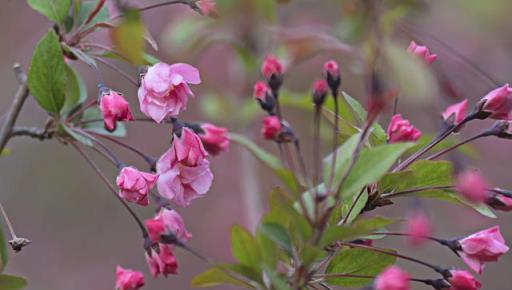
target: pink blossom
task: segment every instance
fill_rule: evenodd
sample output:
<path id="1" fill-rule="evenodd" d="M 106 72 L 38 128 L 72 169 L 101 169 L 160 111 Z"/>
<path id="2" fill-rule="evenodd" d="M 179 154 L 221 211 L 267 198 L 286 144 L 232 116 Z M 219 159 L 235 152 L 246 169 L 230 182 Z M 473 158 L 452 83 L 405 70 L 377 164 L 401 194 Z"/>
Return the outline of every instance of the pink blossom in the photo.
<path id="1" fill-rule="evenodd" d="M 160 274 L 166 277 L 170 274 L 177 274 L 178 267 L 177 260 L 173 252 L 173 250 L 169 245 L 159 244 L 159 252 L 152 249 L 146 253 L 145 257 L 149 268 L 151 272 L 153 277 L 156 277 Z"/>
<path id="2" fill-rule="evenodd" d="M 497 210 L 506 211 L 512 211 L 512 198 L 500 194 L 496 194 L 492 199 L 486 200 L 486 203 L 493 208 Z"/>
<path id="3" fill-rule="evenodd" d="M 430 65 L 431 64 L 437 59 L 437 55 L 435 54 L 431 54 L 429 50 L 426 46 L 422 46 L 418 45 L 415 41 L 411 41 L 411 42 L 407 50 L 408 52 L 421 58 L 428 64 Z"/>
<path id="4" fill-rule="evenodd" d="M 136 290 L 141 288 L 144 284 L 144 277 L 142 273 L 134 271 L 129 269 L 125 269 L 120 266 L 117 266 L 116 271 L 116 284 L 115 286 L 116 290 Z"/>
<path id="5" fill-rule="evenodd" d="M 450 106 L 446 108 L 446 109 L 442 114 L 443 118 L 445 122 L 449 120 L 452 115 L 454 116 L 453 119 L 453 123 L 455 124 L 459 124 L 460 122 L 464 120 L 466 112 L 468 101 L 467 99 L 464 100 L 456 104 Z"/>
<path id="6" fill-rule="evenodd" d="M 460 254 L 466 264 L 473 270 L 480 274 L 482 274 L 485 262 L 493 262 L 498 261 L 499 258 L 509 250 L 509 248 L 505 243 L 505 241 L 499 230 L 499 226 L 494 226 L 494 227 L 478 232 L 460 240 L 459 241 L 462 251 Z"/>
<path id="7" fill-rule="evenodd" d="M 258 100 L 262 102 L 264 102 L 266 101 L 266 97 L 269 92 L 269 88 L 268 87 L 264 82 L 260 81 L 259 81 L 255 83 L 253 90 L 253 96 Z"/>
<path id="8" fill-rule="evenodd" d="M 270 55 L 265 58 L 265 59 L 262 65 L 261 70 L 262 75 L 267 79 L 269 79 L 273 76 L 278 76 L 282 74 L 283 72 L 283 66 L 276 57 Z"/>
<path id="9" fill-rule="evenodd" d="M 149 68 L 147 72 L 142 79 L 141 85 L 138 91 L 138 95 L 141 111 L 147 116 L 159 123 L 168 117 L 174 117 L 186 109 L 188 97 L 194 95 L 187 84 L 198 84 L 201 82 L 198 70 L 191 65 L 180 63 L 169 65 L 165 63 L 158 63 Z"/>
<path id="10" fill-rule="evenodd" d="M 320 79 L 316 81 L 315 81 L 313 85 L 313 102 L 318 106 L 322 105 L 328 92 L 328 87 L 327 83 L 324 79 Z"/>
<path id="11" fill-rule="evenodd" d="M 207 193 L 212 183 L 213 177 L 209 167 L 209 163 L 206 158 L 207 154 L 199 137 L 188 128 L 183 128 L 181 137 L 174 136 L 174 139 L 170 149 L 161 156 L 157 163 L 157 171 L 160 175 L 157 184 L 158 189 L 161 195 L 166 198 L 174 201 L 177 206 L 184 207 L 189 206 L 192 200 L 198 198 Z"/>
<path id="12" fill-rule="evenodd" d="M 336 79 L 340 77 L 340 70 L 339 66 L 337 62 L 333 60 L 330 60 L 325 63 L 324 62 L 323 69 L 324 75 L 328 77 L 330 76 L 331 78 Z"/>
<path id="13" fill-rule="evenodd" d="M 377 276 L 375 280 L 374 285 L 375 290 L 410 290 L 410 277 L 408 273 L 402 270 L 396 266 L 390 266 Z"/>
<path id="14" fill-rule="evenodd" d="M 490 92 L 485 96 L 481 100 L 485 102 L 481 110 L 485 112 L 490 113 L 489 117 L 493 119 L 504 120 L 512 120 L 511 112 L 512 110 L 512 89 L 509 84 L 505 84 L 505 85 Z"/>
<path id="15" fill-rule="evenodd" d="M 108 90 L 101 94 L 99 108 L 102 113 L 105 129 L 111 132 L 115 130 L 117 121 L 129 121 L 134 120 L 129 107 L 129 104 L 120 93 L 116 92 L 112 90 Z"/>
<path id="16" fill-rule="evenodd" d="M 404 142 L 414 142 L 418 140 L 421 136 L 421 132 L 413 126 L 412 126 L 408 120 L 402 118 L 401 114 L 395 114 L 392 118 L 390 123 L 387 129 L 387 138 L 389 143 Z"/>
<path id="17" fill-rule="evenodd" d="M 198 8 L 200 13 L 205 16 L 213 17 L 214 18 L 218 16 L 218 11 L 216 6 L 216 2 L 213 0 L 200 0 L 195 3 Z"/>
<path id="18" fill-rule="evenodd" d="M 158 178 L 158 174 L 153 174 L 142 172 L 133 167 L 123 167 L 116 179 L 117 186 L 120 188 L 119 195 L 120 197 L 130 202 L 134 202 L 144 206 L 148 205 L 148 195 L 150 191 L 155 184 Z"/>
<path id="19" fill-rule="evenodd" d="M 180 241 L 185 242 L 189 240 L 192 236 L 187 230 L 184 223 L 183 218 L 175 210 L 171 210 L 164 208 L 153 218 L 146 220 L 145 223 L 150 238 L 153 243 L 157 243 L 160 239 L 160 236 L 165 235 L 172 234 L 176 236 Z"/>
<path id="20" fill-rule="evenodd" d="M 467 170 L 459 175 L 457 181 L 456 190 L 463 196 L 468 200 L 477 203 L 485 201 L 488 195 L 488 187 L 487 183 L 484 178 L 480 175 L 478 171 L 474 170 Z"/>
<path id="21" fill-rule="evenodd" d="M 431 228 L 429 220 L 423 212 L 419 211 L 416 211 L 408 217 L 406 225 L 406 232 L 408 235 L 410 245 L 414 246 L 418 246 L 424 243 L 431 234 Z"/>
<path id="22" fill-rule="evenodd" d="M 452 276 L 448 280 L 448 281 L 451 285 L 451 287 L 447 290 L 476 290 L 481 288 L 481 283 L 477 280 L 469 273 L 465 271 L 459 270 L 451 270 L 450 272 Z"/>
<path id="23" fill-rule="evenodd" d="M 209 123 L 205 123 L 201 125 L 202 132 L 204 133 L 200 133 L 199 136 L 205 149 L 209 154 L 213 155 L 217 155 L 223 151 L 228 151 L 230 142 L 228 135 L 227 136 L 228 130 L 222 127 L 218 127 Z"/>
<path id="24" fill-rule="evenodd" d="M 268 116 L 263 119 L 263 127 L 261 131 L 265 139 L 269 140 L 273 140 L 276 139 L 282 128 L 281 125 L 279 118 L 275 116 Z"/>

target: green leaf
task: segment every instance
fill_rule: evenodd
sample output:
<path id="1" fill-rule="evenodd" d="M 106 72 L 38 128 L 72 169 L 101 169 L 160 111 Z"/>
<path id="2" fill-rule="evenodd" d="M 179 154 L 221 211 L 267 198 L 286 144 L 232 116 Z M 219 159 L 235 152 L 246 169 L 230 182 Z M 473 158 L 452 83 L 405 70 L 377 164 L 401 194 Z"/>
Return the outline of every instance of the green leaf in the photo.
<path id="1" fill-rule="evenodd" d="M 6 243 L 5 236 L 4 236 L 2 228 L 0 226 L 0 273 L 4 270 L 6 266 L 8 261 L 8 257 Z"/>
<path id="2" fill-rule="evenodd" d="M 365 249 L 359 248 L 343 248 L 340 252 L 328 265 L 326 271 L 327 274 L 343 274 L 352 275 L 375 276 L 382 272 L 387 267 L 395 263 L 396 259 L 394 256 Z M 373 279 L 363 278 L 339 277 L 327 279 L 327 284 L 345 287 L 362 287 L 371 283 Z M 396 253 L 393 250 L 389 250 L 390 253 Z"/>
<path id="3" fill-rule="evenodd" d="M 76 22 L 79 26 L 80 25 L 85 21 L 91 12 L 96 6 L 98 2 L 99 1 L 83 1 L 80 6 L 77 16 Z M 108 10 L 106 5 L 105 4 L 92 20 L 85 28 L 90 27 L 97 23 L 102 22 L 108 22 L 109 20 L 109 15 Z"/>
<path id="4" fill-rule="evenodd" d="M 104 123 L 100 121 L 99 122 L 96 120 L 102 120 L 102 114 L 98 108 L 90 108 L 85 111 L 82 117 L 82 121 L 94 120 L 96 122 L 87 122 L 82 128 L 104 135 L 118 137 L 125 137 L 127 133 L 126 127 L 123 122 L 117 122 L 116 130 L 112 132 L 107 131 L 104 126 Z"/>
<path id="5" fill-rule="evenodd" d="M 66 125 L 62 125 L 62 129 L 67 133 L 74 139 L 84 145 L 92 147 L 93 145 L 92 140 L 89 138 L 73 130 L 67 126 Z"/>
<path id="6" fill-rule="evenodd" d="M 82 103 L 86 100 L 88 95 L 86 86 L 83 80 L 73 68 L 69 66 L 66 66 L 67 82 L 66 87 L 65 98 L 65 102 L 63 107 L 61 111 L 62 113 L 66 113 L 74 109 L 77 105 Z"/>
<path id="7" fill-rule="evenodd" d="M 355 195 L 348 199 L 344 199 L 342 205 L 342 215 L 343 219 L 347 218 L 347 215 L 352 207 L 353 206 L 353 208 L 351 213 L 346 222 L 348 224 L 352 223 L 359 215 L 366 205 L 366 204 L 368 200 L 368 192 L 364 191 L 358 199 L 358 195 Z M 342 221 L 344 220 L 340 220 L 340 222 Z M 354 207 L 353 205 L 355 203 Z"/>
<path id="8" fill-rule="evenodd" d="M 256 240 L 248 231 L 241 227 L 237 225 L 232 227 L 231 234 L 231 246 L 233 255 L 241 264 L 249 267 L 258 269 L 261 261 L 261 255 L 259 246 Z"/>
<path id="9" fill-rule="evenodd" d="M 146 31 L 138 10 L 134 9 L 128 9 L 123 15 L 123 17 L 119 25 L 112 30 L 112 40 L 115 45 L 118 52 L 130 62 L 136 65 L 141 65 L 144 61 L 144 50 L 145 42 L 144 35 Z"/>
<path id="10" fill-rule="evenodd" d="M 359 238 L 365 236 L 383 228 L 389 225 L 394 223 L 395 221 L 388 219 L 380 217 L 374 217 L 376 218 L 365 219 L 359 220 L 352 224 L 340 226 L 334 225 L 329 226 L 324 233 L 321 238 L 320 245 L 324 246 L 328 245 L 333 242 L 338 241 L 347 241 Z"/>
<path id="11" fill-rule="evenodd" d="M 251 289 L 256 288 L 241 279 L 234 277 L 221 269 L 224 266 L 219 266 L 210 269 L 194 277 L 191 282 L 191 287 L 197 288 L 210 287 L 225 284 L 230 284 L 234 285 L 249 288 Z"/>
<path id="12" fill-rule="evenodd" d="M 84 63 L 90 66 L 95 69 L 97 69 L 97 64 L 95 59 L 85 52 L 78 48 L 65 45 L 64 47 L 70 52 L 77 58 Z"/>
<path id="13" fill-rule="evenodd" d="M 266 268 L 265 271 L 272 285 L 272 289 L 281 290 L 291 290 L 285 278 L 278 274 L 275 270 Z"/>
<path id="14" fill-rule="evenodd" d="M 275 223 L 269 223 L 268 222 L 260 224 L 259 229 L 262 233 L 284 250 L 290 254 L 292 250 L 291 238 L 287 231 L 282 225 Z"/>
<path id="15" fill-rule="evenodd" d="M 25 288 L 27 286 L 27 282 L 24 278 L 11 275 L 1 274 L 0 277 L 0 289 L 5 290 L 16 290 Z"/>
<path id="16" fill-rule="evenodd" d="M 334 173 L 333 177 L 332 188 L 337 188 L 343 176 L 348 168 L 349 164 L 357 145 L 360 138 L 360 134 L 355 134 L 349 138 L 346 142 L 337 149 L 336 154 L 337 154 Z M 323 174 L 324 184 L 328 184 L 331 173 L 332 163 L 334 157 L 334 153 L 330 153 L 323 161 Z"/>
<path id="17" fill-rule="evenodd" d="M 51 113 L 58 114 L 63 106 L 65 101 L 65 95 L 67 75 L 67 71 L 58 37 L 53 29 L 52 29 L 40 40 L 35 49 L 28 75 L 28 85 L 31 93 L 42 108 Z"/>
<path id="18" fill-rule="evenodd" d="M 68 14 L 69 9 L 71 4 L 71 0 L 27 0 L 28 4 L 35 10 L 39 12 L 44 15 L 52 21 L 59 24 L 63 24 Z"/>

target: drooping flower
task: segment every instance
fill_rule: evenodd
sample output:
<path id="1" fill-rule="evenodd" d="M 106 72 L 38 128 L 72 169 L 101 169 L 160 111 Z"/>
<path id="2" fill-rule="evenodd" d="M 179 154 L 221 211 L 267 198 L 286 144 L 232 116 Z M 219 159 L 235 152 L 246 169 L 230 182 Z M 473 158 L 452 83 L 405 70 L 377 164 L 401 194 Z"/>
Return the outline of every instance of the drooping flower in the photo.
<path id="1" fill-rule="evenodd" d="M 328 92 L 328 87 L 327 83 L 324 79 L 320 79 L 316 81 L 315 81 L 313 85 L 313 103 L 317 106 L 321 106 L 324 102 Z"/>
<path id="2" fill-rule="evenodd" d="M 170 210 L 163 207 L 158 214 L 154 218 L 146 220 L 145 223 L 150 238 L 153 243 L 157 243 L 162 235 L 172 234 L 176 236 L 180 241 L 185 242 L 189 240 L 192 236 L 187 230 L 184 223 L 183 218 L 174 210 Z"/>
<path id="3" fill-rule="evenodd" d="M 500 232 L 499 226 L 494 226 L 494 227 L 478 232 L 458 241 L 462 249 L 460 254 L 464 261 L 471 269 L 480 274 L 482 273 L 485 262 L 493 262 L 498 261 L 499 258 L 509 250 L 509 248 L 505 243 L 504 239 Z"/>
<path id="4" fill-rule="evenodd" d="M 500 120 L 512 120 L 512 114 L 511 116 L 512 106 L 512 89 L 508 84 L 503 85 L 503 86 L 493 90 L 481 99 L 484 103 L 482 107 L 482 111 L 490 114 L 489 118 Z"/>
<path id="5" fill-rule="evenodd" d="M 387 130 L 387 138 L 389 143 L 404 142 L 414 142 L 418 140 L 421 136 L 421 131 L 412 126 L 408 120 L 402 118 L 401 114 L 397 114 L 392 117 L 390 124 L 389 123 Z"/>
<path id="6" fill-rule="evenodd" d="M 451 270 L 450 272 L 451 276 L 448 280 L 448 281 L 451 285 L 451 287 L 447 290 L 477 290 L 481 288 L 481 283 L 476 279 L 469 273 L 465 271 L 459 270 Z"/>
<path id="7" fill-rule="evenodd" d="M 118 265 L 116 269 L 116 277 L 115 290 L 136 290 L 141 288 L 144 284 L 144 277 L 142 273 L 128 269 L 125 269 Z"/>
<path id="8" fill-rule="evenodd" d="M 147 263 L 153 277 L 156 277 L 161 274 L 166 277 L 170 274 L 177 274 L 178 265 L 177 260 L 173 252 L 173 250 L 169 245 L 159 244 L 159 253 L 153 249 L 147 251 L 145 255 Z"/>
<path id="9" fill-rule="evenodd" d="M 268 116 L 263 119 L 263 127 L 261 131 L 265 139 L 270 140 L 275 140 L 280 132 L 282 128 L 281 123 L 278 117 L 274 116 Z"/>
<path id="10" fill-rule="evenodd" d="M 446 108 L 446 109 L 442 114 L 444 121 L 446 122 L 451 118 L 453 118 L 452 122 L 454 123 L 452 124 L 458 124 L 465 118 L 468 101 L 467 99 L 464 100 L 456 104 L 450 106 Z"/>
<path id="11" fill-rule="evenodd" d="M 396 266 L 390 266 L 377 276 L 375 280 L 374 285 L 375 290 L 410 290 L 410 277 L 408 273 L 402 270 Z"/>
<path id="12" fill-rule="evenodd" d="M 430 65 L 431 64 L 437 59 L 437 55 L 435 54 L 431 54 L 429 49 L 425 46 L 421 46 L 416 43 L 415 41 L 411 41 L 411 42 L 407 50 L 408 52 L 421 58 L 428 64 Z"/>
<path id="13" fill-rule="evenodd" d="M 116 130 L 117 125 L 117 121 L 129 121 L 133 120 L 133 117 L 129 107 L 129 103 L 125 100 L 121 93 L 108 89 L 107 89 L 101 94 L 99 108 L 102 113 L 105 129 L 111 132 Z"/>
<path id="14" fill-rule="evenodd" d="M 215 18 L 216 17 L 218 17 L 218 11 L 217 9 L 215 0 L 199 0 L 194 4 L 198 7 L 199 11 L 202 15 Z"/>
<path id="15" fill-rule="evenodd" d="M 278 77 L 282 75 L 283 71 L 283 66 L 277 58 L 271 55 L 267 55 L 264 61 L 261 68 L 261 72 L 264 77 L 268 80 L 272 78 L 273 77 Z"/>
<path id="16" fill-rule="evenodd" d="M 415 211 L 414 213 L 410 214 L 407 219 L 406 228 L 406 232 L 408 235 L 408 240 L 410 245 L 415 246 L 419 246 L 424 243 L 431 234 L 431 226 L 428 218 L 423 212 L 419 211 Z"/>
<path id="17" fill-rule="evenodd" d="M 461 173 L 458 177 L 457 182 L 456 189 L 460 194 L 468 200 L 476 203 L 483 202 L 487 199 L 488 193 L 488 187 L 487 183 L 483 177 L 475 170 L 468 170 Z"/>
<path id="18" fill-rule="evenodd" d="M 203 123 L 201 126 L 203 133 L 200 133 L 199 136 L 203 144 L 205 149 L 209 154 L 213 155 L 217 155 L 223 151 L 228 151 L 230 142 L 228 135 L 227 136 L 228 130 L 222 127 L 218 127 L 212 124 L 208 123 Z"/>
<path id="19" fill-rule="evenodd" d="M 165 118 L 176 116 L 181 112 L 185 110 L 187 105 L 188 97 L 194 96 L 188 84 L 198 84 L 201 82 L 198 70 L 191 65 L 180 63 L 169 65 L 165 63 L 158 63 L 149 68 L 147 72 L 142 79 L 141 85 L 138 91 L 138 95 L 141 111 L 147 116 L 151 118 L 158 123 L 162 122 Z"/>
<path id="20" fill-rule="evenodd" d="M 180 138 L 175 135 L 170 149 L 161 156 L 157 163 L 157 171 L 160 175 L 157 184 L 158 189 L 161 195 L 169 200 L 173 200 L 175 204 L 181 207 L 185 207 L 190 205 L 191 201 L 202 196 L 207 193 L 214 179 L 209 167 L 209 162 L 206 158 L 207 154 L 199 137 L 192 131 L 188 128 L 183 128 Z"/>
<path id="21" fill-rule="evenodd" d="M 127 201 L 136 203 L 144 206 L 148 205 L 148 194 L 155 184 L 158 178 L 158 174 L 153 174 L 140 171 L 133 167 L 130 166 L 122 168 L 122 169 L 116 179 L 116 183 L 120 190 L 119 192 L 119 196 Z"/>

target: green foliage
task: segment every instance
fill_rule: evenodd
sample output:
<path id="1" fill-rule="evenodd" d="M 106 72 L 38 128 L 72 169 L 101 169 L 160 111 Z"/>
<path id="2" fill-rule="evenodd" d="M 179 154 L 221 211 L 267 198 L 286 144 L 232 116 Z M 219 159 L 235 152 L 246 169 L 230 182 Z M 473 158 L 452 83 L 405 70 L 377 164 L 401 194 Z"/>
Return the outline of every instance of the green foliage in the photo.
<path id="1" fill-rule="evenodd" d="M 335 225 L 330 225 L 325 231 L 322 237 L 320 244 L 321 246 L 325 246 L 330 244 L 336 241 L 348 241 L 363 237 L 394 223 L 394 221 L 392 220 L 380 217 L 376 217 L 374 218 L 366 219 L 362 219 L 355 222 L 356 223 L 340 226 Z"/>
<path id="2" fill-rule="evenodd" d="M 233 271 L 234 265 L 220 265 L 210 269 L 194 277 L 191 282 L 191 287 L 199 288 L 204 287 L 211 287 L 223 284 L 231 284 L 237 286 L 244 287 L 252 289 L 255 287 L 243 280 L 236 277 L 236 273 L 237 272 Z"/>
<path id="3" fill-rule="evenodd" d="M 123 122 L 117 122 L 116 130 L 110 132 L 106 130 L 103 122 L 97 120 L 102 120 L 102 114 L 98 108 L 89 108 L 83 113 L 82 120 L 86 122 L 86 123 L 83 128 L 100 134 L 105 135 L 117 137 L 125 137 L 127 133 L 126 127 Z M 89 120 L 94 120 L 94 122 L 87 122 Z"/>
<path id="4" fill-rule="evenodd" d="M 236 225 L 232 227 L 231 234 L 231 244 L 233 256 L 243 265 L 250 267 L 259 267 L 261 260 L 261 255 L 259 246 L 256 240 L 248 231 L 243 228 Z"/>
<path id="5" fill-rule="evenodd" d="M 58 24 L 63 24 L 68 14 L 71 3 L 71 0 L 28 0 L 27 3 L 35 10 L 42 14 L 48 18 L 52 21 Z"/>
<path id="6" fill-rule="evenodd" d="M 0 275 L 0 289 L 5 290 L 16 290 L 25 288 L 27 286 L 27 282 L 24 278 L 11 275 L 1 274 Z"/>
<path id="7" fill-rule="evenodd" d="M 119 25 L 112 30 L 112 39 L 116 47 L 116 50 L 128 61 L 135 65 L 143 64 L 144 60 L 144 51 L 145 41 L 144 37 L 145 33 L 145 29 L 139 11 L 135 9 L 127 9 L 124 13 L 121 21 Z"/>
<path id="8" fill-rule="evenodd" d="M 396 260 L 394 256 L 365 249 L 359 248 L 343 248 L 340 252 L 328 265 L 326 271 L 327 274 L 345 274 L 352 275 L 373 276 L 377 275 L 390 265 L 394 264 Z M 363 278 L 339 277 L 327 278 L 327 283 L 333 285 L 345 287 L 362 287 L 372 282 L 373 279 Z M 389 250 L 390 253 L 396 253 L 392 250 Z"/>
<path id="9" fill-rule="evenodd" d="M 356 134 L 351 137 L 342 145 L 337 149 L 336 156 L 336 161 L 332 184 L 332 188 L 338 188 L 341 181 L 341 179 L 348 169 L 349 164 L 352 158 L 357 145 L 360 138 L 360 134 Z M 334 153 L 330 153 L 323 161 L 323 174 L 324 184 L 328 184 L 331 173 L 332 165 L 332 161 L 334 157 Z"/>
<path id="10" fill-rule="evenodd" d="M 79 25 L 83 24 L 91 12 L 96 6 L 98 1 L 83 1 L 81 4 L 77 13 L 76 19 L 76 23 Z M 98 13 L 85 28 L 92 26 L 97 23 L 104 22 L 108 22 L 109 20 L 109 14 L 106 5 L 104 5 Z"/>
<path id="11" fill-rule="evenodd" d="M 66 66 L 66 70 L 67 80 L 65 94 L 65 101 L 61 113 L 65 114 L 74 109 L 77 105 L 82 103 L 86 100 L 88 95 L 86 86 L 83 80 L 79 74 L 70 66 Z"/>
<path id="12" fill-rule="evenodd" d="M 58 114 L 65 103 L 65 98 L 67 74 L 67 69 L 59 42 L 58 37 L 53 29 L 52 29 L 40 40 L 35 49 L 28 74 L 28 85 L 31 93 L 42 108 L 51 113 Z"/>
<path id="13" fill-rule="evenodd" d="M 274 242 L 281 248 L 287 252 L 291 254 L 292 248 L 291 239 L 286 229 L 281 225 L 277 223 L 263 222 L 265 223 L 260 224 L 259 228 L 260 232 Z"/>

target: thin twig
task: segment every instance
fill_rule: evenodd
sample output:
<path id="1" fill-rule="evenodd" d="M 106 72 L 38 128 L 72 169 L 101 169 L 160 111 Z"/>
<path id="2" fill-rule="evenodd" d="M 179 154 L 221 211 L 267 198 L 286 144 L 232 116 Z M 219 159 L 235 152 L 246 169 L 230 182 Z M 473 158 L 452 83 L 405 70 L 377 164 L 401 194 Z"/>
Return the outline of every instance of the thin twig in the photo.
<path id="1" fill-rule="evenodd" d="M 95 59 L 109 68 L 118 73 L 122 76 L 128 81 L 132 84 L 137 87 L 139 87 L 138 82 L 127 73 L 123 71 L 123 70 L 112 64 L 104 60 L 100 57 L 94 57 L 94 59 Z"/>

